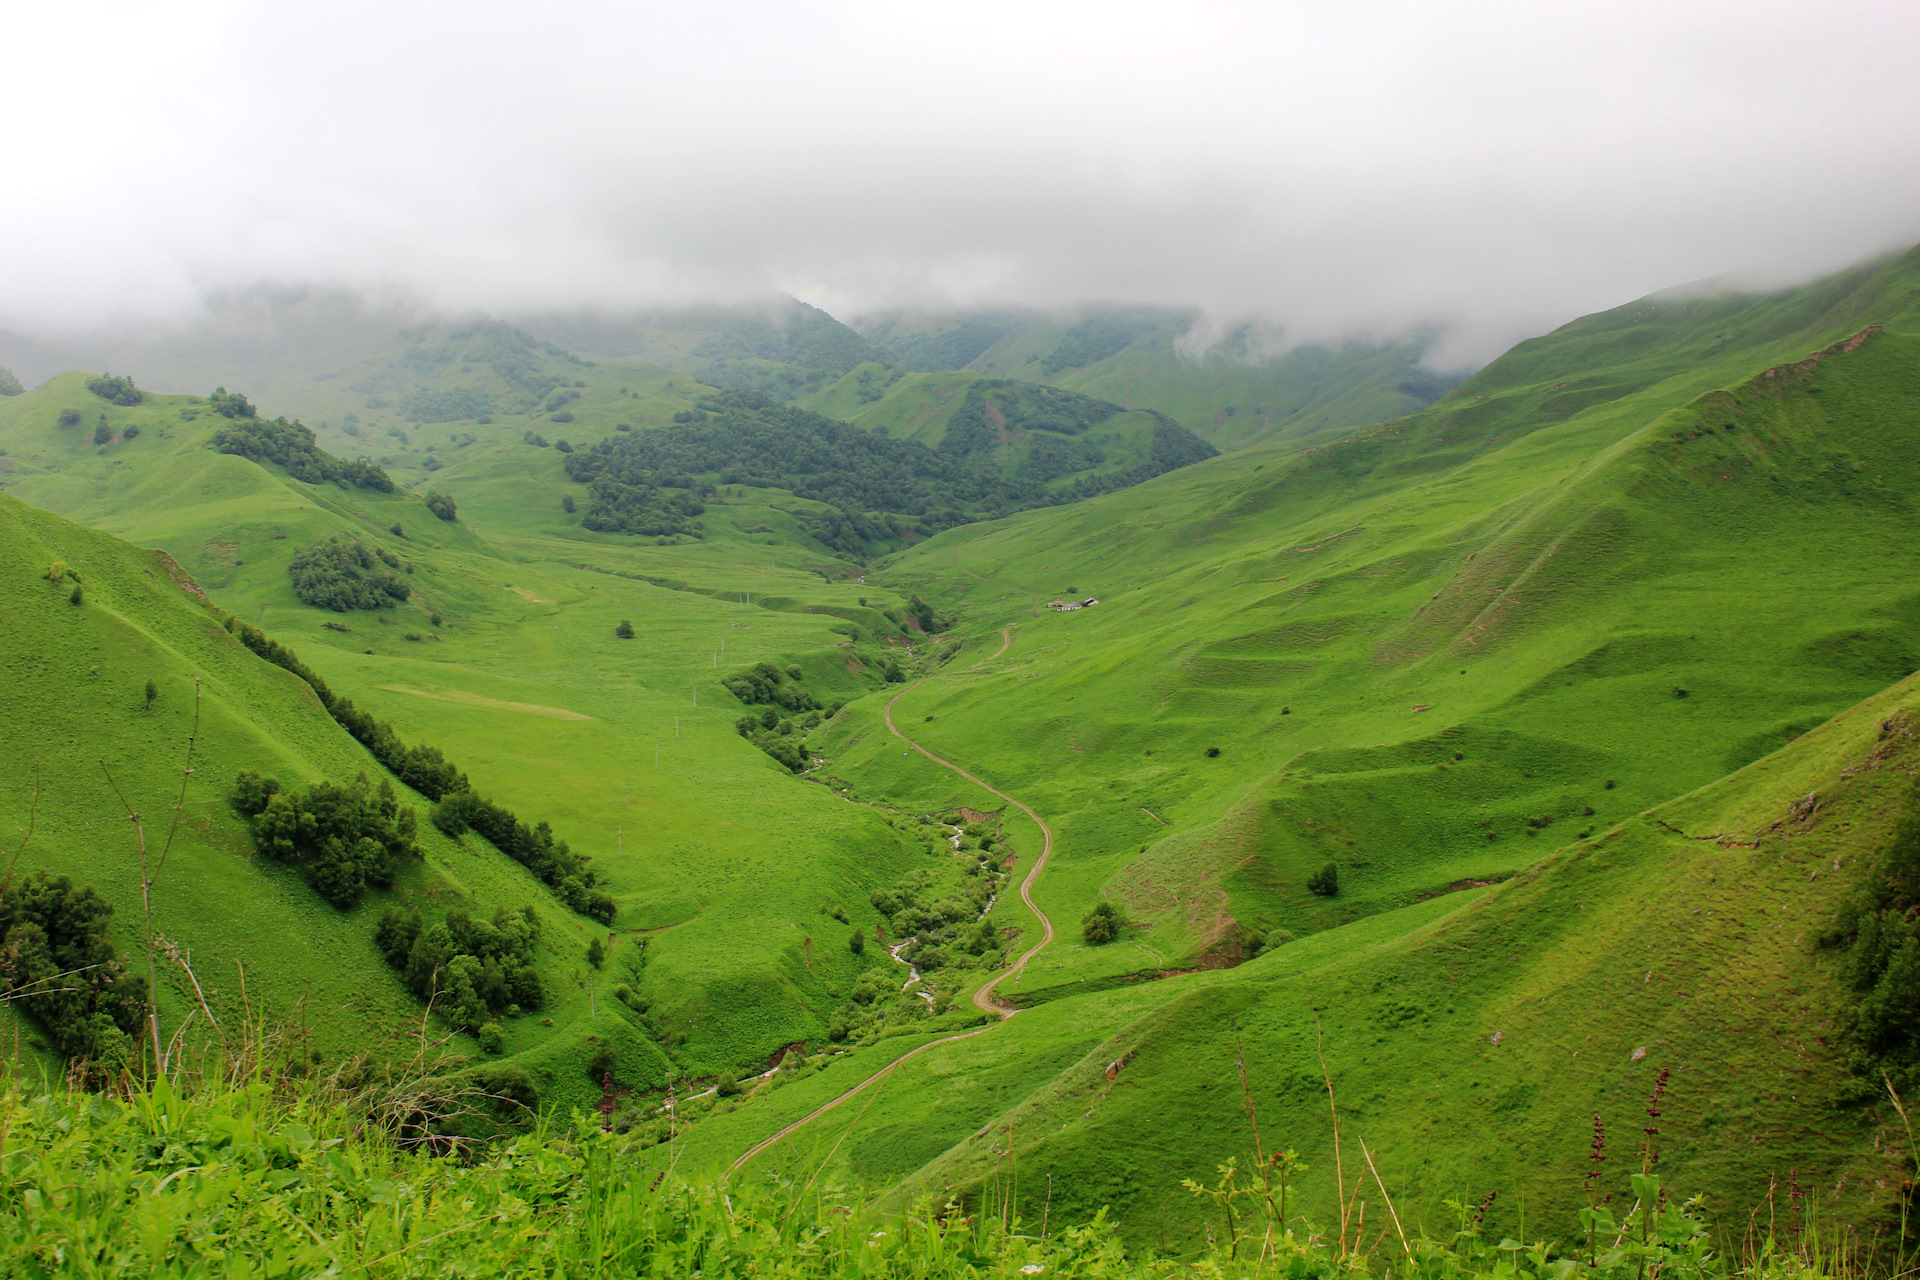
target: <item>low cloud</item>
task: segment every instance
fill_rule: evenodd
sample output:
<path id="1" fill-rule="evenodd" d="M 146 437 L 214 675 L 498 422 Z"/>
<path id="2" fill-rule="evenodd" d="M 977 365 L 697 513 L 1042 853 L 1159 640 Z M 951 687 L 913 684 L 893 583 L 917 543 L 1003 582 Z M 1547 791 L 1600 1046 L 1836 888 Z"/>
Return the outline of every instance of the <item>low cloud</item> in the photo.
<path id="1" fill-rule="evenodd" d="M 1253 318 L 1276 343 L 1438 330 L 1440 361 L 1482 360 L 1516 338 L 1666 286 L 1743 269 L 1783 282 L 1920 239 L 1920 78 L 1910 73 L 1920 14 L 1887 4 L 1355 4 L 598 5 L 574 0 L 533 9 L 495 4 L 59 6 L 15 20 L 16 66 L 0 97 L 15 130 L 0 204 L 0 324 L 39 331 L 187 312 L 207 293 L 270 280 L 413 293 L 439 305 L 500 311 L 747 299 L 782 289 L 843 315 L 892 306 L 1074 305 L 1094 301 L 1198 306 L 1222 334 Z"/>

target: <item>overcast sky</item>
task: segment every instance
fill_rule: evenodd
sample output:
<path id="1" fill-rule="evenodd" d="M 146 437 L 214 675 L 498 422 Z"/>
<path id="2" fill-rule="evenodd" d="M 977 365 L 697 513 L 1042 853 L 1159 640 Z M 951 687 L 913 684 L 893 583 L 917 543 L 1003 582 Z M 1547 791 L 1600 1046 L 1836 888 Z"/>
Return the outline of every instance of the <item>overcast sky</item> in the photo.
<path id="1" fill-rule="evenodd" d="M 845 316 L 878 307 L 1112 300 L 1199 304 L 1218 317 L 1263 314 L 1304 338 L 1444 325 L 1459 358 L 1485 358 L 1514 339 L 1664 286 L 1728 271 L 1762 270 L 1782 279 L 1920 240 L 1920 5 L 1729 0 L 1322 3 L 673 3 L 94 3 L 66 0 L 11 11 L 0 95 L 0 324 L 32 330 L 183 310 L 206 291 L 266 280 L 411 290 L 443 305 L 494 308 L 738 297 L 781 288 Z"/>

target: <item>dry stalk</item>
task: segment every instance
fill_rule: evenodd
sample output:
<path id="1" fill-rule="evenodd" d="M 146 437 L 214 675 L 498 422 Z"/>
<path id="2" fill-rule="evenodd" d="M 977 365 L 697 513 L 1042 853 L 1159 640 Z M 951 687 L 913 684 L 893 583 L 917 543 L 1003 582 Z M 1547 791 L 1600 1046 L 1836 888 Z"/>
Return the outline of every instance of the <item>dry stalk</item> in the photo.
<path id="1" fill-rule="evenodd" d="M 33 768 L 34 772 L 27 827 L 8 864 L 4 877 L 0 877 L 0 900 L 10 890 L 13 873 L 21 856 L 32 837 L 37 819 L 37 804 L 40 792 L 40 762 L 36 755 Z"/>
<path id="2" fill-rule="evenodd" d="M 117 786 L 103 758 L 100 765 L 112 790 L 125 808 L 135 831 L 141 873 L 140 882 L 145 928 L 145 943 L 148 967 L 147 1020 L 149 1027 L 156 1074 L 165 1075 L 165 1056 L 161 1045 L 157 1009 L 157 976 L 154 955 L 151 898 L 152 881 L 148 871 L 148 861 L 143 826 L 140 816 Z"/>
<path id="3" fill-rule="evenodd" d="M 1333 1129 L 1338 1201 L 1341 1207 L 1339 1252 L 1337 1256 L 1344 1258 L 1346 1253 L 1349 1222 L 1349 1203 L 1344 1182 L 1341 1137 L 1334 1089 L 1324 1055 L 1323 1031 L 1319 1011 L 1315 1010 L 1316 1052 L 1328 1094 Z"/>
<path id="4" fill-rule="evenodd" d="M 1411 1252 L 1395 1208 L 1378 1172 L 1371 1154 L 1362 1137 L 1359 1142 L 1368 1167 L 1374 1177 L 1390 1215 L 1394 1229 L 1399 1238 L 1406 1256 L 1411 1257 Z"/>

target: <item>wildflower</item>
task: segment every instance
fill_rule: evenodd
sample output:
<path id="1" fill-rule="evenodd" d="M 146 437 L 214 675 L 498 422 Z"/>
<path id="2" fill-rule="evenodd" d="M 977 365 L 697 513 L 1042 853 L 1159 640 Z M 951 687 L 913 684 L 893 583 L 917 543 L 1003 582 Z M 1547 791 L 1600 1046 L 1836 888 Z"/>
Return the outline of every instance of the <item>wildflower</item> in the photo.
<path id="1" fill-rule="evenodd" d="M 1043 1265 L 1035 1263 L 1029 1263 L 1020 1268 L 1021 1274 L 1030 1276 L 1040 1274 L 1046 1270 Z"/>

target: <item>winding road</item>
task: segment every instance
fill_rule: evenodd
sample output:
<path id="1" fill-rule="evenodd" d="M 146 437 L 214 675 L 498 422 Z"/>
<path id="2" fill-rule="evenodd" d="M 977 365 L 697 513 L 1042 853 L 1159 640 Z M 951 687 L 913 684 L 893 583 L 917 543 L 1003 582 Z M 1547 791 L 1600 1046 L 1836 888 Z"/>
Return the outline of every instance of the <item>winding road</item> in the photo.
<path id="1" fill-rule="evenodd" d="M 888 700 L 884 715 L 889 732 L 929 759 L 1018 809 L 1037 825 L 1043 836 L 1043 849 L 1020 884 L 1020 898 L 1041 923 L 1042 937 L 1013 963 L 976 990 L 971 1000 L 978 1008 L 1004 1021 L 1016 1012 L 997 1003 L 992 994 L 1001 982 L 1020 973 L 1028 961 L 1052 941 L 1056 933 L 1050 918 L 1034 903 L 1030 891 L 1048 862 L 1053 848 L 1053 833 L 1047 823 L 1029 806 L 937 755 L 901 732 L 892 719 L 895 703 L 925 682 L 919 679 Z M 931 1041 L 900 1056 L 858 1084 L 748 1149 L 727 1168 L 728 1175 L 738 1171 L 762 1152 L 866 1090 L 911 1059 L 935 1047 L 984 1034 L 998 1023 Z M 1000 648 L 984 662 L 999 658 L 1011 644 L 1012 626 L 1003 629 Z"/>

